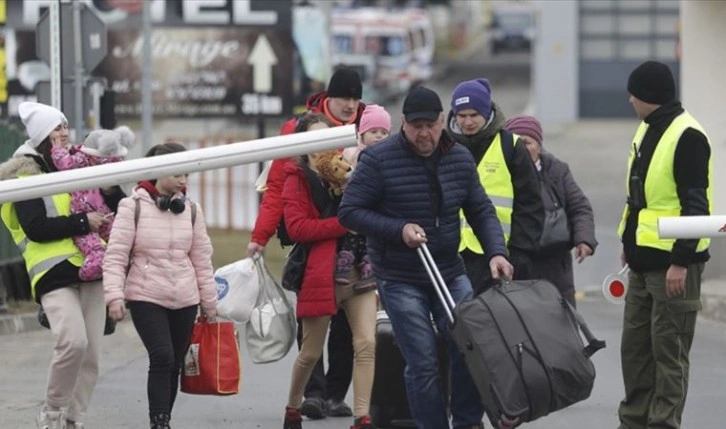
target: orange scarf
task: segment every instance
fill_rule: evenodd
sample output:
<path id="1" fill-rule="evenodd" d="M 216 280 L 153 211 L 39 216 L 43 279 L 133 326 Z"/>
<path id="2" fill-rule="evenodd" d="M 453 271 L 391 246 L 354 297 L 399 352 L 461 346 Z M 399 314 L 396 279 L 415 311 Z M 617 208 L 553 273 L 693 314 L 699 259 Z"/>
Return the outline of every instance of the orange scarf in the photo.
<path id="1" fill-rule="evenodd" d="M 330 98 L 325 98 L 322 107 L 322 112 L 328 119 L 332 123 L 333 127 L 335 127 L 344 125 L 355 124 L 358 116 L 358 110 L 356 110 L 355 116 L 348 122 L 343 122 L 334 117 L 334 115 L 330 112 L 328 104 Z"/>

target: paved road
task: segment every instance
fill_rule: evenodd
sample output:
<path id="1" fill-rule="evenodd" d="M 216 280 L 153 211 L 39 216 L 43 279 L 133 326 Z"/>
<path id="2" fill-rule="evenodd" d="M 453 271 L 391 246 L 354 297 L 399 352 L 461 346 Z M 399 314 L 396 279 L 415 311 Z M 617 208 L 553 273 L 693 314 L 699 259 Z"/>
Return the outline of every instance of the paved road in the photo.
<path id="1" fill-rule="evenodd" d="M 294 353 L 277 363 L 262 365 L 251 364 L 244 350 L 242 393 L 228 398 L 179 395 L 172 424 L 175 429 L 226 428 L 247 429 L 280 427 Z M 141 428 L 146 424 L 145 379 L 147 361 L 140 343 L 130 323 L 124 322 L 113 336 L 106 338 L 102 374 L 87 421 L 88 428 L 123 429 Z M 589 429 L 611 429 L 617 425 L 617 406 L 622 394 L 618 345 L 621 325 L 621 307 L 610 304 L 599 298 L 589 298 L 581 302 L 580 307 L 596 335 L 607 341 L 609 347 L 593 357 L 598 375 L 591 398 L 583 402 L 523 427 L 534 429 L 566 428 L 581 429 L 586 424 Z M 0 429 L 33 429 L 32 421 L 41 402 L 51 344 L 50 336 L 45 330 L 3 337 L 0 366 Z M 691 387 L 684 419 L 684 427 L 715 429 L 722 428 L 722 408 L 726 395 L 722 387 L 726 374 L 726 337 L 722 324 L 700 320 L 692 355 Z M 350 424 L 349 420 L 340 418 L 306 423 L 305 429 L 339 429 Z"/>

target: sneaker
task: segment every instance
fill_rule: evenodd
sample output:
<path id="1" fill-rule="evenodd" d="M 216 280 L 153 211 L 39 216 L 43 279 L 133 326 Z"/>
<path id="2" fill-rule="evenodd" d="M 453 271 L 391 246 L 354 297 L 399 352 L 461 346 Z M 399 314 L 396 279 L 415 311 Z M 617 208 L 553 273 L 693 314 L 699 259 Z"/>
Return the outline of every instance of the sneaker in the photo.
<path id="1" fill-rule="evenodd" d="M 333 417 L 349 417 L 353 415 L 351 408 L 343 401 L 330 399 L 327 403 L 327 415 Z"/>
<path id="2" fill-rule="evenodd" d="M 366 416 L 359 417 L 354 420 L 354 425 L 349 428 L 351 429 L 375 429 L 375 428 L 372 423 L 372 421 L 369 415 L 364 415 Z"/>
<path id="3" fill-rule="evenodd" d="M 65 421 L 62 414 L 62 410 L 48 410 L 44 407 L 41 411 L 37 419 L 37 424 L 39 429 L 66 429 Z"/>
<path id="4" fill-rule="evenodd" d="M 283 426 L 283 429 L 302 429 L 302 416 L 300 410 L 295 408 L 286 407 Z"/>
<path id="5" fill-rule="evenodd" d="M 66 420 L 66 429 L 85 429 L 85 425 L 83 423 L 79 422 L 75 422 L 71 420 Z"/>
<path id="6" fill-rule="evenodd" d="M 300 412 L 302 415 L 314 420 L 322 419 L 326 417 L 326 411 L 325 402 L 322 398 L 316 397 L 306 398 L 301 405 Z"/>

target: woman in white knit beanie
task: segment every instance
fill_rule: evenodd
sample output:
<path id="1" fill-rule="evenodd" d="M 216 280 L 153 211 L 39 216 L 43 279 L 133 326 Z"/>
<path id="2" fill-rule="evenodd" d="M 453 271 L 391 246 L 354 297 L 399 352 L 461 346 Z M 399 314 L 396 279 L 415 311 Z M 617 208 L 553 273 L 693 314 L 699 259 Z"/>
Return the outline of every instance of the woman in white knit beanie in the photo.
<path id="1" fill-rule="evenodd" d="M 39 413 L 37 422 L 40 429 L 62 428 L 75 429 L 85 428 L 82 422 L 98 378 L 101 339 L 104 332 L 106 312 L 101 281 L 81 282 L 77 272 L 85 259 L 71 238 L 98 230 L 105 222 L 103 215 L 97 212 L 70 214 L 70 194 L 64 193 L 30 200 L 1 204 L 0 216 L 22 253 L 30 279 L 32 295 L 43 307 L 56 341 L 50 365 L 45 403 Z M 54 172 L 55 168 L 50 155 L 52 147 L 68 145 L 68 127 L 65 115 L 57 109 L 41 103 L 25 102 L 20 105 L 18 110 L 29 138 L 0 168 L 0 180 L 4 180 Z M 115 212 L 119 200 L 126 195 L 116 186 L 103 195 L 107 203 Z"/>

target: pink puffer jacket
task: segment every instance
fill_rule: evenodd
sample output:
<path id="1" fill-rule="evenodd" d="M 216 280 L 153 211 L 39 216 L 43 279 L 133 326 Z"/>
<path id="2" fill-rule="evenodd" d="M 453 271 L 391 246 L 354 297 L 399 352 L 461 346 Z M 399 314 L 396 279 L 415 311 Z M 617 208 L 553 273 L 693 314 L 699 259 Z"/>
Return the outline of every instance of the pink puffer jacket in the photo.
<path id="1" fill-rule="evenodd" d="M 211 258 L 212 246 L 206 228 L 201 208 L 197 205 L 195 222 L 192 226 L 190 201 L 186 199 L 186 209 L 180 214 L 159 210 L 146 190 L 135 188 L 131 196 L 120 201 L 104 259 L 103 278 L 106 305 L 119 299 L 150 302 L 172 310 L 200 304 L 205 311 L 215 309 L 217 297 Z M 134 221 L 135 205 L 134 197 L 140 201 L 140 213 L 137 226 Z"/>

